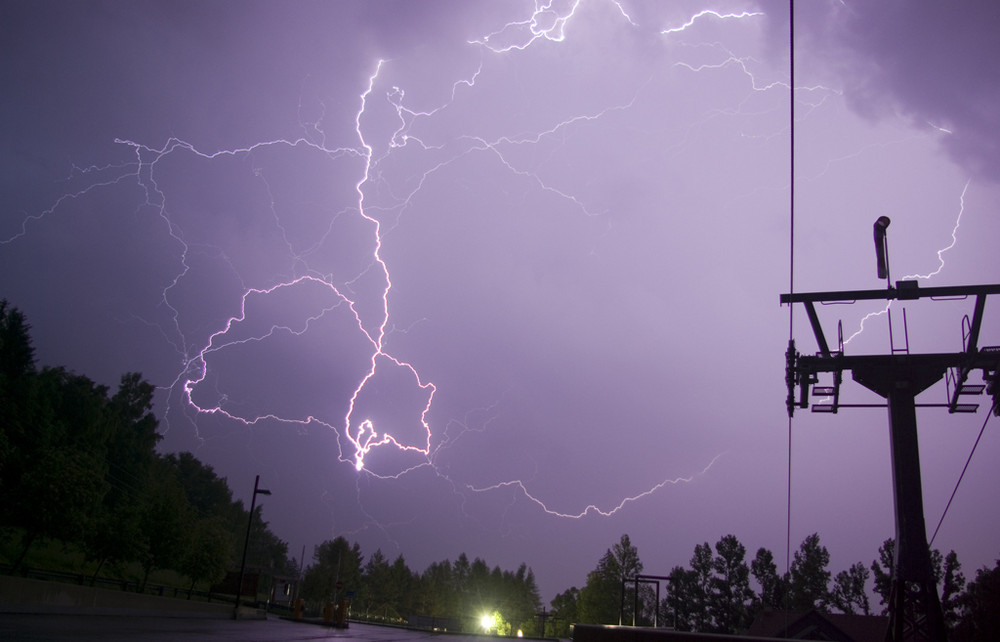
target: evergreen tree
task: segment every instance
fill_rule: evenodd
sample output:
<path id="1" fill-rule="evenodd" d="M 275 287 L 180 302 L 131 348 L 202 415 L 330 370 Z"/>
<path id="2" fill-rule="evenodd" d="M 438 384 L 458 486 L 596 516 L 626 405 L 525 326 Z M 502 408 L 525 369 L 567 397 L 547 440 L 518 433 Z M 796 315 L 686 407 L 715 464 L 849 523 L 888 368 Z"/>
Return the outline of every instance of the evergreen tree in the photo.
<path id="1" fill-rule="evenodd" d="M 470 588 L 469 585 L 471 573 L 471 565 L 466 554 L 462 552 L 453 565 L 453 576 L 454 588 L 456 596 L 456 612 L 464 615 L 471 612 L 471 604 L 469 592 Z"/>
<path id="2" fill-rule="evenodd" d="M 19 466 L 8 474 L 7 465 L 16 459 L 22 441 L 30 431 L 29 408 L 32 397 L 31 390 L 35 382 L 35 363 L 34 350 L 29 333 L 30 328 L 23 314 L 5 300 L 0 300 L 0 499 L 4 498 L 6 491 L 14 485 L 13 481 L 20 478 L 21 471 Z"/>
<path id="3" fill-rule="evenodd" d="M 578 612 L 581 622 L 600 624 L 618 624 L 620 616 L 622 623 L 632 623 L 634 587 L 626 585 L 624 599 L 622 601 L 622 586 L 623 580 L 631 579 L 642 573 L 643 567 L 636 548 L 632 545 L 628 535 L 624 533 L 619 541 L 601 557 L 596 568 L 588 574 L 587 583 L 581 591 L 578 606 Z"/>
<path id="4" fill-rule="evenodd" d="M 416 597 L 414 587 L 416 576 L 408 567 L 403 556 L 399 554 L 390 567 L 389 574 L 390 581 L 396 592 L 396 599 L 397 609 L 404 617 L 409 614 L 417 612 L 415 601 Z"/>
<path id="5" fill-rule="evenodd" d="M 318 609 L 329 602 L 334 602 L 343 598 L 346 591 L 357 590 L 362 584 L 361 578 L 362 556 L 358 543 L 351 545 L 344 537 L 339 536 L 333 540 L 327 540 L 316 547 L 313 554 L 314 564 L 307 569 L 303 580 L 302 597 Z M 342 584 L 343 589 L 337 590 L 337 582 Z"/>
<path id="6" fill-rule="evenodd" d="M 480 614 L 492 611 L 494 607 L 492 595 L 490 588 L 490 570 L 485 561 L 480 558 L 476 557 L 471 564 L 467 583 L 466 602 L 465 606 L 469 613 Z"/>
<path id="7" fill-rule="evenodd" d="M 35 371 L 35 353 L 30 336 L 30 327 L 23 314 L 16 307 L 10 306 L 7 300 L 3 298 L 0 302 L 0 390 L 5 390 L 9 386 L 13 386 Z"/>
<path id="8" fill-rule="evenodd" d="M 505 573 L 505 581 L 507 593 L 502 612 L 504 616 L 511 624 L 512 633 L 516 634 L 518 630 L 529 636 L 541 635 L 542 631 L 537 631 L 536 615 L 542 607 L 533 571 L 523 562 L 514 573 Z"/>
<path id="9" fill-rule="evenodd" d="M 363 569 L 363 590 L 359 601 L 366 617 L 377 618 L 386 621 L 393 621 L 401 619 L 402 615 L 398 610 L 398 588 L 392 584 L 390 576 L 390 566 L 381 549 L 377 549 L 369 558 Z"/>
<path id="10" fill-rule="evenodd" d="M 418 610 L 421 614 L 439 618 L 449 617 L 455 612 L 456 596 L 454 592 L 453 570 L 450 560 L 444 560 L 430 565 L 420 577 L 420 588 L 418 592 L 420 598 Z"/>

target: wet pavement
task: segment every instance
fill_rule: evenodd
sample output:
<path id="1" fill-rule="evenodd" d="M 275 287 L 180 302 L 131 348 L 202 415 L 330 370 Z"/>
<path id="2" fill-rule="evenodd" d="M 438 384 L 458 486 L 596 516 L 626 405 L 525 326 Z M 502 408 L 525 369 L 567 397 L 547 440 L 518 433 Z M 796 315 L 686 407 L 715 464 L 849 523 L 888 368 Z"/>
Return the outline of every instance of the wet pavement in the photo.
<path id="1" fill-rule="evenodd" d="M 68 641 L 83 642 L 167 641 L 202 642 L 214 641 L 245 642 L 280 642 L 336 640 L 357 640 L 373 642 L 425 642 L 431 640 L 446 642 L 488 642 L 494 636 L 462 635 L 416 631 L 398 628 L 353 623 L 346 629 L 337 629 L 315 623 L 290 621 L 274 618 L 263 620 L 235 620 L 79 615 L 4 614 L 0 614 L 0 640 L 7 642 L 35 641 L 58 642 Z"/>

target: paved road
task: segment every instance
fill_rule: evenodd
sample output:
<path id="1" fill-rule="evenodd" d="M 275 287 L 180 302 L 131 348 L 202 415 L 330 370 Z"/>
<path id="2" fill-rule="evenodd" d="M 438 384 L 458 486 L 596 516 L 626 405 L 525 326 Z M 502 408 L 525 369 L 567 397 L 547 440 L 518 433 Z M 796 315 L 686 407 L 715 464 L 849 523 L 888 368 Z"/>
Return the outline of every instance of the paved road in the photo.
<path id="1" fill-rule="evenodd" d="M 181 640 L 185 642 L 282 642 L 336 640 L 358 640 L 372 642 L 484 642 L 490 639 L 484 636 L 436 634 L 352 623 L 348 629 L 335 629 L 315 624 L 274 619 L 250 621 L 84 615 L 40 615 L 0 614 L 0 640 L 7 642 L 37 641 L 54 642 L 164 642 Z"/>

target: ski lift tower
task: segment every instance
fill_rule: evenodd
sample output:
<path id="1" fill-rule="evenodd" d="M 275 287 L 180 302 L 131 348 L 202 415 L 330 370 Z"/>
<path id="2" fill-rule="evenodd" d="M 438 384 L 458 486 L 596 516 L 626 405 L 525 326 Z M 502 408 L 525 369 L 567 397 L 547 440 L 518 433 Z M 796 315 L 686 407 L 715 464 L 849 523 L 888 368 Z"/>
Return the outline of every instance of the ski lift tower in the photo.
<path id="1" fill-rule="evenodd" d="M 949 413 L 977 412 L 978 404 L 965 402 L 969 397 L 985 393 L 992 397 L 992 412 L 1000 417 L 1000 346 L 982 347 L 978 346 L 987 295 L 1000 294 L 1000 284 L 922 288 L 913 280 L 897 281 L 893 287 L 889 279 L 886 236 L 889 219 L 881 216 L 874 225 L 878 277 L 886 281 L 887 289 L 808 293 L 781 294 L 781 304 L 803 303 L 819 349 L 814 355 L 799 354 L 791 338 L 786 355 L 787 410 L 791 418 L 796 408 L 810 408 L 810 393 L 833 402 L 812 404 L 811 411 L 837 413 L 840 408 L 866 406 L 871 404 L 840 404 L 840 391 L 844 371 L 850 371 L 854 380 L 886 400 L 889 420 L 896 533 L 890 597 L 888 608 L 890 620 L 887 636 L 888 641 L 919 640 L 946 642 L 944 619 L 933 575 L 924 519 L 915 407 L 920 406 L 947 407 Z M 843 335 L 839 322 L 837 350 L 831 350 L 815 308 L 816 303 L 843 303 L 864 300 L 906 301 L 928 298 L 971 298 L 975 300 L 973 312 L 961 320 L 963 351 L 954 353 L 910 354 L 908 339 L 898 349 L 893 343 L 890 315 L 890 354 L 850 356 L 844 353 Z M 935 404 L 916 403 L 916 396 L 945 377 L 947 402 Z M 819 387 L 819 374 L 832 374 L 832 385 Z M 968 383 L 969 375 L 981 370 L 983 384 Z M 905 336 L 906 319 L 904 309 L 903 322 Z"/>

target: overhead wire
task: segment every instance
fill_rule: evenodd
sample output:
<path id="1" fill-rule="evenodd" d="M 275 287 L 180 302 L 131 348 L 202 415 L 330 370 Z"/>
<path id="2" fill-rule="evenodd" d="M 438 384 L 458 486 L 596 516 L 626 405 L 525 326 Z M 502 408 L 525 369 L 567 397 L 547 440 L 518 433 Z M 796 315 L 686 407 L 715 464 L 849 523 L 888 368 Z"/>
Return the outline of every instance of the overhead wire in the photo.
<path id="1" fill-rule="evenodd" d="M 996 407 L 996 402 L 987 414 L 978 436 L 973 445 L 969 455 L 961 472 L 954 488 L 930 540 L 927 547 L 931 547 L 941 527 L 951 505 L 955 497 L 973 456 L 984 433 L 987 424 Z"/>
<path id="2" fill-rule="evenodd" d="M 789 186 L 789 215 L 790 223 L 789 246 L 789 294 L 794 293 L 794 255 L 795 215 L 795 98 L 794 11 L 794 0 L 789 0 L 789 123 L 790 127 L 789 164 L 790 181 Z M 788 444 L 787 461 L 786 532 L 786 575 L 790 572 L 791 552 L 791 510 L 792 476 L 792 411 L 789 407 L 787 439 Z M 789 302 L 789 351 L 793 345 L 793 315 L 794 305 Z"/>

